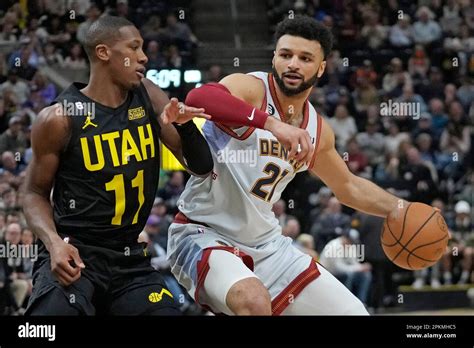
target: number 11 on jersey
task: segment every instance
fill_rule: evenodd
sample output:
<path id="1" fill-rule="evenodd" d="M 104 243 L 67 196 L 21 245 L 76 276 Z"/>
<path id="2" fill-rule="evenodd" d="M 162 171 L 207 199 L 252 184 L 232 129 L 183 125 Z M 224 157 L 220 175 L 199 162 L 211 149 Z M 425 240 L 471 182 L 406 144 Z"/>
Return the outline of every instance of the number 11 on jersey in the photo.
<path id="1" fill-rule="evenodd" d="M 115 214 L 112 219 L 111 222 L 112 225 L 121 225 L 122 221 L 122 217 L 125 212 L 126 203 L 125 190 L 125 186 L 123 174 L 119 174 L 114 176 L 112 180 L 106 183 L 106 191 L 115 191 Z M 139 206 L 135 214 L 133 219 L 132 224 L 136 224 L 138 220 L 138 216 L 141 208 L 144 203 L 144 189 L 143 170 L 139 170 L 135 178 L 131 182 L 133 188 L 138 188 L 138 198 Z"/>

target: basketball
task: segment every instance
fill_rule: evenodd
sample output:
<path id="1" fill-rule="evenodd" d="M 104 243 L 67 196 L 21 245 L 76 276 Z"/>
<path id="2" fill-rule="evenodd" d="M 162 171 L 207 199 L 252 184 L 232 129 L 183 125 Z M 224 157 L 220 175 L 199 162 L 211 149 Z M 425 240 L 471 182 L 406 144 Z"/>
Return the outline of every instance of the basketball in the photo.
<path id="1" fill-rule="evenodd" d="M 385 219 L 383 226 L 381 237 L 381 243 L 386 256 L 399 267 L 410 270 L 417 270 L 429 267 L 435 264 L 442 256 L 446 249 L 449 238 L 449 234 L 447 226 L 444 219 L 439 212 L 432 207 L 422 203 L 411 203 L 399 209 L 399 216 L 391 216 Z"/>

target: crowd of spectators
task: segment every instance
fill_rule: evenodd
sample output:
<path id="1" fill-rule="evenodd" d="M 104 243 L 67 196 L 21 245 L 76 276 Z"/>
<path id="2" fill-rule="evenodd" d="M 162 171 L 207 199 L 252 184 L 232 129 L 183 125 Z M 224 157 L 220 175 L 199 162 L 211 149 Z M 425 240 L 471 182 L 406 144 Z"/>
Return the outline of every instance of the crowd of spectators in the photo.
<path id="1" fill-rule="evenodd" d="M 404 272 L 387 261 L 379 242 L 383 219 L 356 212 L 342 205 L 322 182 L 305 174 L 299 174 L 273 208 L 284 234 L 293 239 L 297 246 L 324 264 L 368 306 L 378 308 L 395 305 L 397 284 L 412 284 L 416 289 L 426 284 L 435 287 L 451 284 L 472 282 L 474 240 L 472 218 L 474 200 L 473 141 L 472 122 L 474 118 L 474 9 L 466 0 L 428 1 L 389 0 L 385 1 L 327 0 L 268 0 L 268 17 L 272 27 L 291 12 L 307 14 L 329 26 L 335 35 L 335 48 L 327 59 L 327 70 L 309 98 L 335 131 L 337 148 L 351 171 L 376 183 L 404 199 L 432 204 L 440 209 L 453 235 L 449 250 L 438 264 L 421 272 Z M 99 1 L 42 1 L 27 1 L 27 11 L 17 1 L 2 1 L 0 8 L 0 242 L 33 244 L 33 237 L 26 225 L 21 209 L 25 169 L 31 159 L 30 126 L 39 111 L 53 100 L 60 91 L 42 70 L 44 66 L 73 70 L 87 70 L 88 63 L 80 44 L 86 30 L 96 19 L 105 14 L 125 16 L 138 26 L 145 40 L 144 49 L 149 59 L 147 68 L 184 67 L 195 62 L 194 50 L 198 42 L 188 25 L 190 18 L 189 1 L 173 1 L 173 7 L 166 1 L 108 1 L 106 5 Z M 187 173 L 178 172 L 161 173 L 158 194 L 146 227 L 153 266 L 165 274 L 168 286 L 180 303 L 182 310 L 190 314 L 201 313 L 171 274 L 165 257 L 168 226 L 177 210 L 176 203 L 186 183 Z M 0 262 L 0 311 L 10 314 L 21 314 L 31 290 L 31 264 L 3 258 Z M 364 246 L 364 261 L 352 257 L 328 258 L 332 251 L 345 245 Z M 392 103 L 407 103 L 417 106 L 416 111 L 399 114 L 386 114 L 383 109 Z M 206 73 L 204 82 L 218 82 L 224 74 L 220 66 L 214 64 Z"/>

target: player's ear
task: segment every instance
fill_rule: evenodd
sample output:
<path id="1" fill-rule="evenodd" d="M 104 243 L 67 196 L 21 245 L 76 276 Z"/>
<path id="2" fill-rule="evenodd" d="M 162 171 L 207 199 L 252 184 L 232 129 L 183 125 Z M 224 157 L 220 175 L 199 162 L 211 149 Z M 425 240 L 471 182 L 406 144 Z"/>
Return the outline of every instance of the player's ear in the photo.
<path id="1" fill-rule="evenodd" d="M 322 76 L 325 70 L 326 64 L 326 60 L 322 61 L 318 69 L 317 75 L 319 79 Z"/>
<path id="2" fill-rule="evenodd" d="M 274 49 L 273 53 L 272 64 L 272 66 L 276 65 L 274 63 L 276 55 L 276 51 Z"/>
<path id="3" fill-rule="evenodd" d="M 110 59 L 109 55 L 109 51 L 106 45 L 102 44 L 100 44 L 95 47 L 95 51 L 96 55 L 99 60 L 107 61 Z"/>

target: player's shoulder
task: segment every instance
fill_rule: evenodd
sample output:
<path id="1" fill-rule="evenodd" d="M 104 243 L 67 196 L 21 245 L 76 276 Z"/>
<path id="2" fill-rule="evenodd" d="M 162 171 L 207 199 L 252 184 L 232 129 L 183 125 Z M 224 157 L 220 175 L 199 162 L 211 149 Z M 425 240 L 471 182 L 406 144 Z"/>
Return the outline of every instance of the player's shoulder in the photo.
<path id="1" fill-rule="evenodd" d="M 255 105 L 260 106 L 261 103 L 265 96 L 265 86 L 263 81 L 259 78 L 253 75 L 240 73 L 236 73 L 225 76 L 219 83 L 225 86 L 229 90 L 231 94 L 242 99 L 251 104 Z"/>
<path id="2" fill-rule="evenodd" d="M 161 90 L 161 88 L 160 88 L 149 79 L 145 77 L 141 79 L 141 83 L 145 88 L 147 91 L 152 90 Z"/>
<path id="3" fill-rule="evenodd" d="M 68 134 L 70 127 L 70 122 L 69 117 L 65 113 L 65 111 L 60 103 L 56 103 L 41 110 L 36 118 L 34 123 L 32 127 L 32 136 L 39 133 L 48 135 L 48 138 L 54 138 L 60 135 Z"/>
<path id="4" fill-rule="evenodd" d="M 140 88 L 136 89 L 136 91 L 142 91 L 144 92 L 153 99 L 153 98 L 158 96 L 162 97 L 164 93 L 159 86 L 158 86 L 150 80 L 148 78 L 144 78 L 141 80 L 141 84 Z"/>
<path id="5" fill-rule="evenodd" d="M 238 73 L 234 73 L 226 76 L 218 83 L 228 83 L 230 82 L 238 84 L 242 83 L 246 83 L 255 84 L 259 82 L 255 77 L 256 76 L 252 74 Z"/>
<path id="6" fill-rule="evenodd" d="M 143 86 L 142 92 L 147 93 L 150 98 L 151 103 L 158 113 L 160 113 L 165 105 L 169 102 L 168 97 L 164 91 L 156 84 L 148 78 L 143 78 L 141 81 L 141 86 Z"/>
<path id="7" fill-rule="evenodd" d="M 38 123 L 57 123 L 64 122 L 65 117 L 63 116 L 66 116 L 65 111 L 60 103 L 56 103 L 42 109 L 37 116 L 35 122 Z"/>

